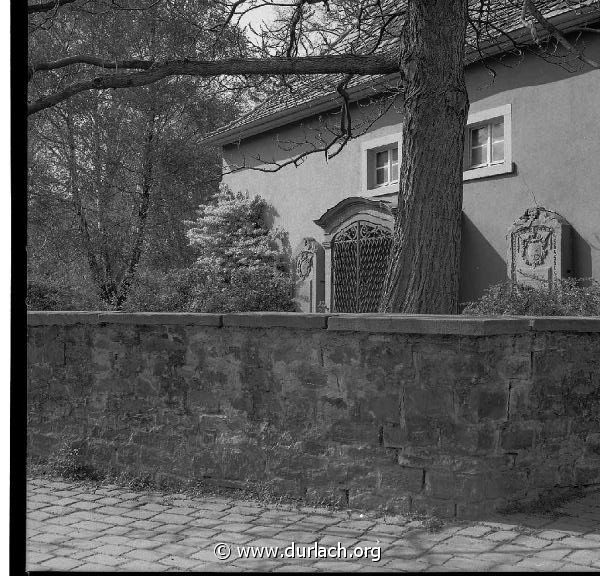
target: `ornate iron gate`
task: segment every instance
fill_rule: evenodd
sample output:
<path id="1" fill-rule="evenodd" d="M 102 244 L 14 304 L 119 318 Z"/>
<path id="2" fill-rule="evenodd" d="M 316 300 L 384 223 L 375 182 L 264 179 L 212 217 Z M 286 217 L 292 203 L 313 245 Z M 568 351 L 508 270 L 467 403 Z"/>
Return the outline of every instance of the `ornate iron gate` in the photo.
<path id="1" fill-rule="evenodd" d="M 332 312 L 376 312 L 387 269 L 388 260 L 392 242 L 392 234 L 389 229 L 363 221 L 358 221 L 343 229 L 333 238 L 332 247 Z"/>

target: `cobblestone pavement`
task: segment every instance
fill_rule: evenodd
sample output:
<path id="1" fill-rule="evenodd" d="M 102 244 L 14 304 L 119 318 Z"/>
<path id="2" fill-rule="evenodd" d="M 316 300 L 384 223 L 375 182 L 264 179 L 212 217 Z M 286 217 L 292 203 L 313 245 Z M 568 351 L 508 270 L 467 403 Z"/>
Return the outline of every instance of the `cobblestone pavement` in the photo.
<path id="1" fill-rule="evenodd" d="M 60 482 L 37 478 L 28 483 L 27 542 L 27 570 L 119 571 L 364 571 L 463 571 L 467 570 L 544 571 L 596 571 L 600 569 L 600 492 L 569 502 L 555 515 L 520 515 L 500 516 L 477 522 L 446 523 L 440 528 L 419 520 L 397 517 L 374 518 L 355 512 L 332 512 L 326 509 L 263 504 L 259 502 L 222 497 L 132 492 L 118 486 Z M 293 543 L 310 547 L 316 541 L 324 547 L 344 546 L 349 553 L 360 547 L 366 559 L 317 558 L 313 547 L 310 558 L 266 558 L 240 558 L 237 546 L 279 547 L 278 555 Z M 230 545 L 231 554 L 227 560 L 219 561 L 214 552 L 217 543 Z M 367 550 L 367 546 L 380 547 L 381 559 L 375 563 L 376 554 Z"/>

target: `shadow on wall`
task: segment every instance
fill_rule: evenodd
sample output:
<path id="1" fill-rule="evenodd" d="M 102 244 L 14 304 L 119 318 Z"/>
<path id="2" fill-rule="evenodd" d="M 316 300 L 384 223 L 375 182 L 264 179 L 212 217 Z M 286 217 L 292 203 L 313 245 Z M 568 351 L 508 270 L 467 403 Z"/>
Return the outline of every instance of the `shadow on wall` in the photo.
<path id="1" fill-rule="evenodd" d="M 591 245 L 572 227 L 573 273 L 575 277 L 584 278 L 590 278 L 593 274 L 591 252 Z M 594 249 L 600 250 L 600 241 L 598 247 Z"/>
<path id="2" fill-rule="evenodd" d="M 489 286 L 507 279 L 506 262 L 469 218 L 463 212 L 462 217 L 462 235 L 461 258 L 459 303 L 462 304 L 480 297 Z"/>

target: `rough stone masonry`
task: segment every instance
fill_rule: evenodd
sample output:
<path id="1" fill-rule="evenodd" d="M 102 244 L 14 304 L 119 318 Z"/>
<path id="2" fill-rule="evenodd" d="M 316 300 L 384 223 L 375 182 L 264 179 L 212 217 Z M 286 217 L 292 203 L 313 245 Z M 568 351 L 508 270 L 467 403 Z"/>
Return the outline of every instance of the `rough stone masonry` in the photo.
<path id="1" fill-rule="evenodd" d="M 45 458 L 69 441 L 82 449 L 87 462 L 99 469 L 180 478 L 267 485 L 275 492 L 342 499 L 351 506 L 406 511 L 434 510 L 444 516 L 472 516 L 561 487 L 600 485 L 600 318 L 477 318 L 441 316 L 252 313 L 221 315 L 203 314 L 32 312 L 28 314 L 28 457 Z"/>

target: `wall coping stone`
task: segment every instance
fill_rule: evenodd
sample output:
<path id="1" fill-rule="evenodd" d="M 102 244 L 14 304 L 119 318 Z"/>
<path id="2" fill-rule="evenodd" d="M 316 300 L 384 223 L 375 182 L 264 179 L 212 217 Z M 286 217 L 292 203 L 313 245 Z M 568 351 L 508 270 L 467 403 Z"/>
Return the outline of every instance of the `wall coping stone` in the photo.
<path id="1" fill-rule="evenodd" d="M 530 317 L 530 322 L 532 330 L 539 331 L 560 331 L 583 332 L 600 332 L 600 317 L 550 317 Z"/>
<path id="2" fill-rule="evenodd" d="M 36 311 L 27 313 L 28 319 L 28 325 L 61 325 L 84 324 L 124 324 L 147 325 L 197 325 L 222 327 L 222 314 L 183 313 L 143 312 L 130 313 L 122 312 L 106 312 Z"/>
<path id="3" fill-rule="evenodd" d="M 554 331 L 600 333 L 600 317 L 539 317 L 517 316 L 480 317 L 455 315 L 418 315 L 396 314 L 315 314 L 272 312 L 257 312 L 221 314 L 147 312 L 134 313 L 93 311 L 27 311 L 27 322 L 28 326 L 56 325 L 97 324 L 174 325 L 195 325 L 199 326 L 260 328 L 279 327 L 294 329 L 326 329 L 334 331 L 352 331 L 378 333 L 399 333 L 480 336 Z"/>
<path id="4" fill-rule="evenodd" d="M 323 329 L 327 328 L 328 315 L 324 314 L 314 313 L 278 312 L 249 312 L 245 313 L 233 313 L 223 315 L 223 327 L 254 327 L 258 328 L 271 327 L 281 327 L 301 329 Z"/>
<path id="5" fill-rule="evenodd" d="M 431 315 L 371 314 L 367 315 L 357 314 L 333 315 L 329 320 L 329 329 L 343 331 L 363 331 L 381 333 L 400 333 L 485 336 L 490 335 L 527 333 L 530 329 L 530 319 L 520 317 L 488 318 L 447 315 Z"/>

